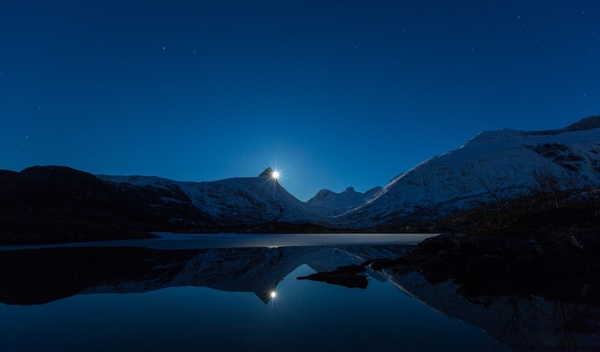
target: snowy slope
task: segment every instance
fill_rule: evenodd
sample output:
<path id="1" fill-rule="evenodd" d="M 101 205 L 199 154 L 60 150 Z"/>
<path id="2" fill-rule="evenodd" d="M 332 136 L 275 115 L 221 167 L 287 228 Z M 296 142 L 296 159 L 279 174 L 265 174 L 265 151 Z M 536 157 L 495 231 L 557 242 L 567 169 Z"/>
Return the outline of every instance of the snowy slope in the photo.
<path id="1" fill-rule="evenodd" d="M 563 129 L 546 131 L 519 131 L 510 129 L 482 132 L 460 148 L 432 158 L 397 176 L 383 188 L 376 187 L 364 193 L 357 192 L 351 187 L 340 193 L 324 190 L 304 204 L 286 191 L 272 176 L 273 172 L 269 167 L 257 177 L 235 178 L 209 182 L 180 182 L 154 177 L 128 176 L 97 176 L 102 179 L 116 183 L 122 188 L 138 187 L 153 191 L 164 204 L 180 203 L 183 209 L 195 208 L 211 217 L 213 222 L 224 224 L 254 224 L 267 221 L 308 222 L 344 227 L 362 228 L 393 222 L 399 219 L 433 217 L 455 210 L 466 209 L 481 201 L 492 201 L 494 196 L 505 198 L 527 193 L 533 184 L 532 171 L 545 171 L 583 183 L 598 184 L 600 172 L 600 116 L 585 118 Z"/>
<path id="2" fill-rule="evenodd" d="M 558 175 L 574 175 L 582 182 L 598 183 L 600 152 L 600 117 L 589 117 L 561 130 L 527 132 L 508 129 L 481 133 L 458 149 L 430 159 L 396 177 L 366 202 L 337 217 L 337 222 L 346 226 L 364 227 L 383 223 L 410 216 L 433 216 L 456 209 L 463 209 L 472 206 L 474 201 L 490 201 L 490 194 L 485 188 L 492 189 L 502 197 L 513 196 L 526 192 L 533 181 L 531 175 L 533 170 L 549 170 Z"/>
<path id="3" fill-rule="evenodd" d="M 358 192 L 352 187 L 348 187 L 345 191 L 338 193 L 325 189 L 321 190 L 313 197 L 307 201 L 308 204 L 325 208 L 331 210 L 334 215 L 339 215 L 363 203 L 383 188 L 377 186 L 363 193 Z"/>
<path id="4" fill-rule="evenodd" d="M 319 221 L 325 214 L 323 209 L 300 201 L 284 189 L 272 176 L 273 170 L 268 168 L 257 177 L 233 178 L 208 182 L 181 182 L 155 177 L 133 176 L 117 176 L 97 175 L 103 180 L 116 183 L 121 186 L 150 188 L 161 194 L 162 202 L 189 202 L 202 211 L 213 217 L 219 223 L 244 223 L 249 224 L 266 221 L 283 221 L 294 222 Z"/>

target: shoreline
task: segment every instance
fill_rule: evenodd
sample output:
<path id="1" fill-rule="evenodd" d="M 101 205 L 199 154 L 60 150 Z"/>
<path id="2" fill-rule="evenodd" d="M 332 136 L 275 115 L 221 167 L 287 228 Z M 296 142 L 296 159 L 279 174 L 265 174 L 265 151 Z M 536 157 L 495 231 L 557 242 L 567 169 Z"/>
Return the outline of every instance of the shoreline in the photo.
<path id="1" fill-rule="evenodd" d="M 316 233 L 296 234 L 242 234 L 232 233 L 210 234 L 203 233 L 195 234 L 184 234 L 168 232 L 152 232 L 158 238 L 146 239 L 132 239 L 58 243 L 50 244 L 6 245 L 0 246 L 0 252 L 10 250 L 20 250 L 73 247 L 142 247 L 158 249 L 224 248 L 276 247 L 303 246 L 324 246 L 371 245 L 417 245 L 426 239 L 438 234 L 414 233 L 329 233 L 320 234 Z"/>
<path id="2" fill-rule="evenodd" d="M 592 234 L 577 234 L 538 239 L 528 238 L 510 238 L 495 236 L 480 236 L 444 233 L 438 236 L 428 238 L 421 242 L 416 249 L 396 259 L 371 260 L 361 264 L 375 270 L 387 270 L 400 275 L 412 272 L 420 272 L 433 285 L 450 280 L 459 285 L 457 291 L 467 296 L 496 295 L 538 295 L 550 299 L 563 299 L 571 302 L 600 303 L 600 236 Z"/>

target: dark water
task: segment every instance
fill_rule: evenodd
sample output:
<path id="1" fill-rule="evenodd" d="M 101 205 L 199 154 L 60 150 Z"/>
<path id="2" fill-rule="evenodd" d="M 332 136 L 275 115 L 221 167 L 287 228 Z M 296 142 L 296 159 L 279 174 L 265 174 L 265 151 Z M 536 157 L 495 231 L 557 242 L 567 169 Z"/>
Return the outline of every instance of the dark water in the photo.
<path id="1" fill-rule="evenodd" d="M 77 247 L 0 251 L 0 346 L 3 351 L 183 350 L 210 351 L 506 351 L 508 346 L 520 350 L 568 350 L 572 345 L 594 350 L 593 339 L 598 337 L 597 331 L 562 334 L 568 337 L 557 337 L 556 320 L 547 319 L 556 303 L 530 298 L 522 302 L 514 298 L 490 298 L 483 304 L 456 294 L 451 282 L 432 285 L 417 274 L 395 275 L 390 272 L 366 271 L 367 287 L 363 289 L 296 278 L 375 258 L 395 257 L 413 248 L 404 244 L 351 245 L 339 246 L 265 247 L 184 249 L 170 250 L 139 247 Z M 565 307 L 561 310 L 587 315 L 600 313 L 593 307 Z M 537 321 L 532 321 L 531 306 L 537 313 Z M 506 317 L 524 314 L 513 322 Z M 525 301 L 523 314 L 515 311 Z"/>

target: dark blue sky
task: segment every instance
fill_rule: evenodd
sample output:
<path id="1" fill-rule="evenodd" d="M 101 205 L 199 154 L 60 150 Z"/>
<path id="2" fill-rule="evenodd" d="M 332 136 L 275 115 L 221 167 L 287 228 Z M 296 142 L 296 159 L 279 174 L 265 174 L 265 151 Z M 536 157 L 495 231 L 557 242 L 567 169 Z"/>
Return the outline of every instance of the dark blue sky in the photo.
<path id="1" fill-rule="evenodd" d="M 96 1 L 4 0 L 0 4 L 0 169 L 20 170 L 31 165 L 65 165 L 93 173 L 155 175 L 177 180 L 206 181 L 242 176 L 256 176 L 268 166 L 281 169 L 283 186 L 303 201 L 324 187 L 339 192 L 351 185 L 363 192 L 376 185 L 384 186 L 390 179 L 428 158 L 459 147 L 481 131 L 508 128 L 529 130 L 560 128 L 587 116 L 600 114 L 600 1 L 507 0 L 317 1 L 285 0 L 259 1 Z"/>

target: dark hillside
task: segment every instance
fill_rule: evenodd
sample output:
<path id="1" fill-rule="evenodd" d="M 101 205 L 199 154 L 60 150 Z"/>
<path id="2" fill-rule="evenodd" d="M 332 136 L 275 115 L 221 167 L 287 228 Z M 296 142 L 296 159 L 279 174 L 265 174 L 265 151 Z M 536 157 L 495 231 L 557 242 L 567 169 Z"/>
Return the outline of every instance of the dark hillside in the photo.
<path id="1" fill-rule="evenodd" d="M 190 209 L 182 209 L 182 205 L 162 203 L 160 207 L 152 206 L 148 199 L 161 203 L 156 195 L 142 193 L 135 195 L 129 194 L 110 183 L 101 180 L 91 174 L 65 167 L 49 166 L 35 166 L 19 172 L 0 170 L 0 244 L 54 243 L 76 241 L 107 240 L 129 238 L 144 238 L 155 237 L 147 231 L 165 231 L 178 230 L 186 227 L 171 222 L 171 217 L 176 217 L 183 211 L 190 213 Z M 191 211 L 196 218 L 204 219 L 207 217 L 196 209 Z"/>

